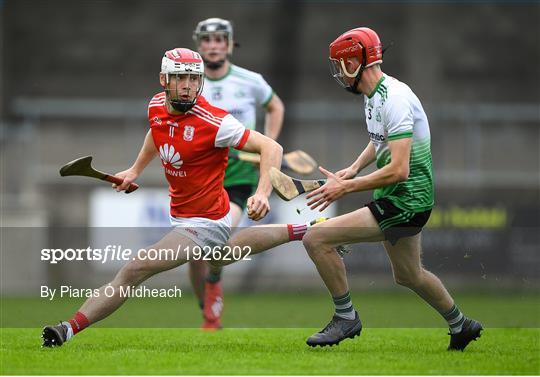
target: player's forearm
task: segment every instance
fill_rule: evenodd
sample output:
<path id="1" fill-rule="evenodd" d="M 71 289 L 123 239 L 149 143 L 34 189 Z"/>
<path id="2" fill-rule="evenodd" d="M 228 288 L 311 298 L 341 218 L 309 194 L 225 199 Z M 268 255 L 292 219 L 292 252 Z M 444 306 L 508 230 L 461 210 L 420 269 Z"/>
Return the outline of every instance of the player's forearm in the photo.
<path id="1" fill-rule="evenodd" d="M 148 131 L 143 144 L 136 160 L 130 169 L 134 170 L 139 175 L 144 169 L 152 160 L 157 154 L 157 151 L 154 144 L 152 136 L 151 131 Z"/>
<path id="2" fill-rule="evenodd" d="M 265 122 L 264 131 L 265 135 L 276 141 L 281 131 L 284 117 L 284 106 L 281 100 L 274 93 L 274 95 L 270 103 L 269 103 L 265 117 Z"/>
<path id="3" fill-rule="evenodd" d="M 269 197 L 273 189 L 270 180 L 269 172 L 271 167 L 274 167 L 280 169 L 282 160 L 283 150 L 280 144 L 267 138 L 267 141 L 263 144 L 259 153 L 261 154 L 260 163 L 260 176 L 257 189 L 257 193 Z"/>
<path id="4" fill-rule="evenodd" d="M 376 154 L 375 153 L 375 149 L 372 143 L 370 141 L 364 150 L 357 159 L 351 166 L 357 173 L 375 161 Z"/>
<path id="5" fill-rule="evenodd" d="M 409 174 L 408 167 L 402 167 L 391 163 L 374 172 L 364 176 L 359 177 L 346 181 L 347 186 L 349 192 L 364 191 L 384 187 L 396 183 L 404 181 L 407 179 Z"/>

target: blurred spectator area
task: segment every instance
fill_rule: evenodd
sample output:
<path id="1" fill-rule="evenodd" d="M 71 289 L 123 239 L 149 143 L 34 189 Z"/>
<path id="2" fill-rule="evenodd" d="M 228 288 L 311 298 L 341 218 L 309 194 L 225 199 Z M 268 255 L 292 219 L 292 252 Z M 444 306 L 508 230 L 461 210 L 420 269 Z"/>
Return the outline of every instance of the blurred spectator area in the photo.
<path id="1" fill-rule="evenodd" d="M 434 163 L 438 189 L 453 187 L 481 190 L 501 188 L 537 189 L 539 184 L 540 80 L 540 5 L 532 3 L 411 4 L 343 2 L 203 2 L 132 1 L 128 4 L 118 1 L 8 1 L 2 2 L 2 158 L 4 206 L 37 208 L 45 205 L 40 188 L 57 184 L 60 191 L 70 183 L 57 177 L 58 166 L 76 157 L 91 154 L 101 169 L 114 171 L 126 168 L 136 156 L 147 128 L 146 103 L 160 89 L 157 78 L 163 51 L 178 46 L 193 47 L 192 30 L 199 20 L 213 16 L 228 18 L 234 22 L 236 39 L 241 45 L 234 50 L 233 61 L 239 65 L 260 72 L 284 100 L 287 107 L 284 131 L 279 141 L 288 149 L 300 148 L 309 152 L 324 166 L 336 170 L 349 164 L 367 143 L 361 98 L 353 96 L 340 89 L 330 77 L 327 62 L 328 44 L 343 31 L 363 24 L 377 30 L 386 46 L 392 44 L 385 55 L 384 71 L 409 84 L 423 102 L 431 122 Z M 149 169 L 141 178 L 143 184 L 163 186 L 160 169 Z"/>
<path id="2" fill-rule="evenodd" d="M 524 226 L 537 226 L 540 203 L 540 4 L 532 2 L 410 3 L 383 2 L 221 1 L 48 1 L 0 0 L 2 37 L 1 52 L 1 174 L 0 193 L 3 226 L 86 226 L 88 222 L 88 194 L 97 183 L 78 178 L 68 179 L 59 177 L 59 166 L 80 156 L 93 155 L 96 168 L 113 173 L 127 168 L 135 159 L 148 127 L 146 112 L 148 100 L 160 90 L 158 76 L 163 51 L 176 47 L 194 47 L 191 34 L 197 22 L 211 16 L 233 20 L 237 43 L 232 59 L 235 64 L 261 73 L 286 104 L 286 118 L 280 141 L 286 150 L 303 149 L 315 157 L 320 164 L 334 171 L 349 165 L 367 144 L 362 98 L 345 92 L 331 78 L 327 64 L 328 44 L 342 32 L 357 26 L 369 26 L 378 32 L 385 46 L 390 46 L 384 57 L 383 70 L 408 84 L 422 101 L 430 120 L 438 205 L 496 206 L 527 211 Z M 167 188 L 157 160 L 139 177 L 142 186 Z M 370 199 L 367 193 L 351 195 L 338 204 L 339 213 L 358 208 Z"/>

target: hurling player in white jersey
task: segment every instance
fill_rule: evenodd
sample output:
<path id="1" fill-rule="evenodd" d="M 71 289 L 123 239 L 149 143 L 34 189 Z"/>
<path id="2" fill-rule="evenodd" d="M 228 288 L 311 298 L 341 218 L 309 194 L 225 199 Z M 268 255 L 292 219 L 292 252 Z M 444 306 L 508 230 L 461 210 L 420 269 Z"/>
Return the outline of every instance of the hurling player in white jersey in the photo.
<path id="1" fill-rule="evenodd" d="M 421 265 L 421 231 L 428 219 L 434 202 L 429 124 L 419 100 L 407 85 L 383 73 L 380 68 L 383 52 L 379 37 L 372 29 L 361 27 L 345 32 L 330 44 L 330 65 L 333 77 L 347 90 L 364 97 L 366 119 L 370 141 L 364 150 L 350 166 L 334 174 L 322 168 L 319 170 L 328 177 L 325 185 L 307 195 L 309 207 L 324 209 L 331 203 L 351 192 L 374 190 L 374 200 L 358 210 L 329 220 L 317 225 L 319 231 L 307 232 L 302 241 L 333 298 L 336 310 L 335 314 L 328 326 L 308 339 L 307 343 L 312 346 L 338 344 L 341 340 L 359 335 L 362 327 L 358 314 L 353 308 L 343 261 L 333 249 L 336 245 L 364 242 L 382 241 L 392 266 L 395 282 L 414 291 L 440 314 L 448 322 L 451 338 L 448 350 L 462 350 L 473 340 L 479 337 L 482 327 L 480 323 L 463 315 L 440 280 Z M 357 177 L 360 171 L 375 161 L 377 166 L 376 172 Z"/>
<path id="2" fill-rule="evenodd" d="M 218 18 L 209 18 L 198 23 L 193 34 L 195 44 L 205 63 L 205 82 L 202 94 L 212 105 L 225 110 L 241 122 L 247 129 L 255 130 L 257 109 L 264 109 L 265 115 L 264 134 L 275 141 L 279 135 L 282 127 L 284 112 L 284 104 L 260 74 L 251 71 L 232 64 L 230 60 L 234 45 L 232 25 L 230 21 Z M 205 261 L 194 260 L 189 263 L 191 283 L 203 312 L 204 321 L 201 328 L 210 330 L 222 328 L 220 319 L 224 306 L 221 284 L 221 267 L 209 267 Z M 230 150 L 224 185 L 230 199 L 232 222 L 232 228 L 236 227 L 240 221 L 248 199 L 255 190 L 258 180 L 258 168 L 250 162 L 238 160 L 238 151 Z"/>
<path id="3" fill-rule="evenodd" d="M 132 259 L 121 268 L 112 281 L 95 290 L 70 320 L 51 326 L 44 327 L 42 334 L 43 346 L 49 347 L 60 346 L 90 325 L 107 317 L 117 310 L 130 296 L 129 291 L 154 275 L 181 265 L 194 257 L 195 251 L 207 247 L 218 248 L 226 243 L 231 233 L 231 219 L 228 198 L 222 184 L 227 160 L 228 150 L 231 147 L 261 154 L 259 183 L 256 191 L 248 200 L 250 219 L 257 221 L 265 217 L 270 209 L 268 199 L 272 191 L 268 170 L 281 165 L 282 147 L 273 140 L 253 130 L 248 130 L 230 114 L 208 103 L 201 94 L 204 81 L 204 62 L 198 53 L 184 48 L 177 48 L 166 52 L 163 57 L 159 81 L 164 90 L 153 97 L 148 106 L 148 117 L 150 129 L 147 133 L 142 147 L 132 167 L 117 174 L 124 182 L 120 185 L 112 185 L 118 191 L 127 190 L 152 160 L 159 155 L 168 182 L 171 200 L 171 231 L 153 245 L 134 254 Z M 144 251 L 169 249 L 176 252 L 160 254 L 157 259 Z"/>
<path id="4" fill-rule="evenodd" d="M 364 150 L 350 166 L 334 174 L 321 167 L 321 171 L 327 178 L 326 184 L 306 196 L 309 207 L 322 209 L 350 192 L 374 190 L 374 200 L 356 211 L 315 224 L 311 227 L 291 224 L 258 226 L 245 229 L 233 235 L 228 241 L 228 245 L 244 245 L 256 240 L 251 250 L 252 255 L 289 241 L 301 239 L 333 299 L 336 314 L 324 329 L 308 338 L 307 344 L 311 346 L 333 345 L 360 334 L 363 325 L 354 309 L 349 291 L 344 262 L 336 248 L 342 244 L 382 241 L 390 260 L 396 283 L 408 287 L 419 295 L 447 321 L 451 336 L 448 350 L 464 350 L 469 343 L 480 336 L 482 324 L 463 315 L 440 280 L 421 265 L 421 231 L 428 219 L 434 203 L 429 123 L 420 101 L 407 85 L 383 73 L 380 67 L 382 60 L 382 46 L 377 34 L 369 28 L 356 28 L 343 34 L 330 44 L 330 62 L 333 77 L 346 89 L 354 94 L 363 95 L 366 120 L 370 141 Z M 357 177 L 361 170 L 375 162 L 378 168 L 375 172 Z"/>

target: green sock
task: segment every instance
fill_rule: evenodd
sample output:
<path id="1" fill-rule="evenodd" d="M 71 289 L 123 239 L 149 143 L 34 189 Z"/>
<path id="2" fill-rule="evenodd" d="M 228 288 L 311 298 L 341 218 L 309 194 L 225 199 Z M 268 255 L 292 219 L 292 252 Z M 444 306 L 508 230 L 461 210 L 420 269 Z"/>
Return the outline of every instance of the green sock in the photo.
<path id="1" fill-rule="evenodd" d="M 352 302 L 349 290 L 343 296 L 333 297 L 333 301 L 335 306 L 335 314 L 340 317 L 346 319 L 351 320 L 355 319 L 355 313 Z"/>
<path id="2" fill-rule="evenodd" d="M 454 304 L 450 310 L 444 313 L 441 313 L 442 315 L 448 323 L 450 330 L 450 334 L 455 334 L 461 332 L 463 324 L 466 318 L 456 305 Z"/>

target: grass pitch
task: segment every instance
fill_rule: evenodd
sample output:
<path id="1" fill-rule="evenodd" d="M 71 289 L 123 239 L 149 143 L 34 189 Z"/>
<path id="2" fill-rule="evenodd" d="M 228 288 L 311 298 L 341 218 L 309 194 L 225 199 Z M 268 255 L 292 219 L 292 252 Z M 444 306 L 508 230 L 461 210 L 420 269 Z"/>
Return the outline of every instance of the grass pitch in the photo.
<path id="1" fill-rule="evenodd" d="M 439 316 L 408 291 L 354 293 L 353 299 L 365 325 L 361 337 L 342 342 L 339 346 L 312 349 L 305 344 L 305 339 L 326 324 L 332 314 L 332 305 L 327 295 L 292 294 L 284 295 L 226 295 L 225 330 L 209 334 L 196 328 L 200 323 L 200 313 L 194 300 L 187 296 L 180 301 L 168 300 L 131 300 L 110 318 L 82 332 L 64 346 L 53 349 L 41 349 L 39 335 L 43 324 L 65 319 L 81 304 L 80 300 L 64 300 L 53 302 L 37 299 L 1 298 L 0 374 L 52 375 L 113 374 L 146 375 L 150 374 L 275 375 L 280 374 L 301 375 L 382 375 L 427 374 L 450 375 L 521 374 L 540 375 L 540 302 L 537 295 L 468 293 L 455 295 L 460 307 L 469 315 L 482 321 L 486 329 L 479 341 L 471 343 L 465 352 L 446 352 L 449 339 L 444 323 Z"/>
<path id="2" fill-rule="evenodd" d="M 122 329 L 90 328 L 62 347 L 53 349 L 41 349 L 36 343 L 41 329 L 2 329 L 2 374 L 57 374 L 68 375 L 89 374 L 98 375 L 102 374 L 159 375 L 163 374 L 262 375 L 282 374 L 291 375 L 321 374 L 334 375 L 367 374 L 371 375 L 434 374 L 440 375 L 523 374 L 534 375 L 539 373 L 539 345 L 540 331 L 536 329 L 488 329 L 479 341 L 471 343 L 465 352 L 445 352 L 448 339 L 443 329 L 365 329 L 360 337 L 342 342 L 339 346 L 312 349 L 305 345 L 305 338 L 317 329 L 226 329 L 217 333 L 205 333 L 197 329 Z"/>

